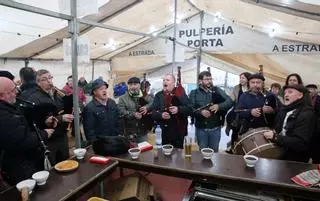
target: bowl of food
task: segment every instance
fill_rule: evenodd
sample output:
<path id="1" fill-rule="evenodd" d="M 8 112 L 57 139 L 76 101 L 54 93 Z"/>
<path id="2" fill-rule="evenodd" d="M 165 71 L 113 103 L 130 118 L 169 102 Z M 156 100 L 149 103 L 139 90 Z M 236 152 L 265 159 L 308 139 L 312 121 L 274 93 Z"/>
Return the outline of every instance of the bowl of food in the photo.
<path id="1" fill-rule="evenodd" d="M 245 155 L 244 158 L 245 161 L 247 166 L 250 167 L 254 167 L 258 161 L 258 157 L 257 157 L 253 155 Z"/>
<path id="2" fill-rule="evenodd" d="M 139 156 L 141 152 L 140 148 L 132 148 L 128 150 L 129 153 L 132 159 L 136 159 L 140 157 Z"/>
<path id="3" fill-rule="evenodd" d="M 77 159 L 83 159 L 85 154 L 86 154 L 87 150 L 83 148 L 80 148 L 76 149 L 73 151 L 76 156 Z"/>
<path id="4" fill-rule="evenodd" d="M 37 185 L 42 185 L 46 184 L 46 182 L 49 176 L 49 172 L 47 171 L 41 171 L 37 172 L 32 175 L 32 179 L 36 181 Z"/>
<path id="5" fill-rule="evenodd" d="M 26 179 L 28 180 L 24 180 L 20 182 L 16 185 L 16 188 L 20 191 L 22 191 L 22 189 L 27 188 L 29 193 L 30 194 L 31 194 L 35 186 L 36 182 L 35 180 L 31 179 Z"/>
<path id="6" fill-rule="evenodd" d="M 211 159 L 214 153 L 214 150 L 210 148 L 203 148 L 202 150 L 201 148 L 201 153 L 204 159 Z"/>
<path id="7" fill-rule="evenodd" d="M 165 156 L 166 155 L 171 155 L 171 154 L 173 150 L 173 145 L 167 144 L 166 144 L 162 146 L 162 150 Z"/>

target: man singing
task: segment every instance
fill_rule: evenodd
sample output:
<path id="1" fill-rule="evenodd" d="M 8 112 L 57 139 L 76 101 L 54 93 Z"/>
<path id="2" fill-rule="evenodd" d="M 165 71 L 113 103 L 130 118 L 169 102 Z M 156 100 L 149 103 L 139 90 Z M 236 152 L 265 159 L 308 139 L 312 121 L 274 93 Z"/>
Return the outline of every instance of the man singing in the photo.
<path id="1" fill-rule="evenodd" d="M 303 97 L 307 90 L 302 86 L 304 85 L 296 84 L 294 85 L 288 85 L 284 87 L 284 105 L 281 109 L 277 115 L 274 128 L 275 130 L 264 133 L 265 138 L 269 139 L 284 149 L 284 152 L 282 158 L 283 160 L 287 160 L 304 162 L 308 162 L 309 158 L 309 147 L 312 135 L 313 135 L 315 124 L 315 115 L 313 109 L 305 101 Z"/>
<path id="2" fill-rule="evenodd" d="M 163 90 L 157 93 L 154 98 L 153 103 L 149 108 L 149 110 L 153 110 L 152 116 L 155 121 L 159 122 L 162 130 L 162 144 L 170 144 L 177 148 L 183 148 L 183 140 L 187 133 L 187 127 L 188 123 L 187 118 L 192 112 L 192 109 L 187 96 L 184 91 L 182 94 L 177 95 L 176 90 L 175 83 L 176 81 L 174 76 L 170 74 L 164 76 L 163 81 Z"/>

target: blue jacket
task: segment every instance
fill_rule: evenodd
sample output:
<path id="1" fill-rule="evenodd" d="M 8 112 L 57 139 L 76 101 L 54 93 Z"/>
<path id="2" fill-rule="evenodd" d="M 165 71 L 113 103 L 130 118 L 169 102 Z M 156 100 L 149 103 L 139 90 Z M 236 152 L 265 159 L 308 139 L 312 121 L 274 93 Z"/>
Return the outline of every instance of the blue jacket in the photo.
<path id="1" fill-rule="evenodd" d="M 86 136 L 88 140 L 89 141 L 93 141 L 97 139 L 97 136 L 117 136 L 120 134 L 119 131 L 119 111 L 117 106 L 114 100 L 110 99 L 108 99 L 107 104 L 106 106 L 103 105 L 94 99 L 88 103 L 84 109 L 84 128 Z"/>
<path id="2" fill-rule="evenodd" d="M 251 109 L 258 108 L 262 108 L 265 104 L 272 107 L 276 113 L 277 110 L 276 105 L 276 98 L 273 93 L 267 92 L 266 93 L 265 97 L 264 95 L 260 93 L 256 95 L 249 91 L 247 91 L 240 96 L 239 101 L 236 108 L 241 110 L 244 109 L 246 110 L 244 111 L 239 112 L 240 117 L 241 117 L 247 120 L 248 124 L 248 128 L 270 127 L 272 127 L 274 122 L 275 114 L 263 114 L 259 117 L 253 117 L 251 114 Z"/>

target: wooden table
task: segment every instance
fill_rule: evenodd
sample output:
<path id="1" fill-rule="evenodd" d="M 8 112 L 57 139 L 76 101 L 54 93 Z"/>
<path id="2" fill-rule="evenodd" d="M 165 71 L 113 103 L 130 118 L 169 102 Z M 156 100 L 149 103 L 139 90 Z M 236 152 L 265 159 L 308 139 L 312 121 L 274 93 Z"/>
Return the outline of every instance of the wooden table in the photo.
<path id="1" fill-rule="evenodd" d="M 126 154 L 113 158 L 118 161 L 120 167 L 151 172 L 171 176 L 187 178 L 189 179 L 203 181 L 208 181 L 219 184 L 231 185 L 237 187 L 245 187 L 250 189 L 283 194 L 298 197 L 320 200 L 320 188 L 305 188 L 295 184 L 289 179 L 292 177 L 304 171 L 316 169 L 316 165 L 278 160 L 264 159 L 260 158 L 256 166 L 253 168 L 246 167 L 245 163 L 242 156 L 225 154 L 214 154 L 211 160 L 204 160 L 200 152 L 192 152 L 192 158 L 184 158 L 182 149 L 174 149 L 171 156 L 166 156 L 159 152 L 159 158 L 155 159 L 152 151 L 145 152 L 141 154 L 139 160 L 132 160 L 128 154 Z"/>
<path id="2" fill-rule="evenodd" d="M 30 198 L 33 201 L 55 201 L 74 200 L 92 188 L 96 184 L 101 181 L 107 176 L 112 173 L 117 166 L 118 162 L 114 160 L 110 161 L 108 165 L 95 164 L 89 163 L 88 159 L 94 154 L 87 153 L 83 160 L 79 160 L 79 168 L 73 172 L 65 173 L 59 173 L 54 170 L 52 170 L 46 184 L 43 186 L 36 186 Z M 16 188 L 12 186 L 12 188 L 0 194 L 0 200 L 7 201 L 11 201 L 20 200 L 20 194 Z"/>

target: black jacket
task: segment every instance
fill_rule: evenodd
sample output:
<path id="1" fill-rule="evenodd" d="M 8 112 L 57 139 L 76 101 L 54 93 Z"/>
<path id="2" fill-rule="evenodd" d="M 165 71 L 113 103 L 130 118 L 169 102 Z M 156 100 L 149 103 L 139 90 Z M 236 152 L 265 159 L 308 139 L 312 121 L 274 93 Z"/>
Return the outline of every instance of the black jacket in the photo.
<path id="1" fill-rule="evenodd" d="M 61 138 L 66 138 L 66 132 L 68 124 L 68 123 L 62 121 L 62 115 L 57 113 L 63 110 L 64 110 L 64 106 L 62 98 L 54 94 L 53 98 L 47 93 L 41 89 L 39 88 L 28 97 L 28 101 L 34 102 L 36 105 L 35 109 L 31 111 L 33 114 L 31 118 L 32 118 L 40 129 L 44 129 L 48 128 L 46 124 L 45 123 L 46 118 L 53 115 L 54 116 L 58 119 L 58 124 L 53 134 L 50 139 L 50 141 Z M 29 118 L 28 121 L 30 122 Z"/>
<path id="2" fill-rule="evenodd" d="M 117 136 L 121 133 L 119 133 L 120 128 L 119 121 L 119 111 L 117 106 L 114 100 L 110 99 L 108 99 L 106 107 L 94 99 L 88 103 L 84 109 L 83 115 L 84 121 L 84 128 L 86 136 L 89 141 L 93 141 L 97 139 L 97 136 Z"/>
<path id="3" fill-rule="evenodd" d="M 288 117 L 285 129 L 286 127 L 286 135 L 275 135 L 273 141 L 280 146 L 284 148 L 284 153 L 282 159 L 287 160 L 304 162 L 308 162 L 309 158 L 309 147 L 311 142 L 311 138 L 314 132 L 315 122 L 315 117 L 313 109 L 302 101 L 298 101 L 290 106 L 294 106 L 289 109 L 285 106 L 281 109 L 277 115 L 275 123 L 275 129 L 276 133 L 282 132 L 283 122 L 287 112 L 295 108 L 295 111 Z"/>
<path id="4" fill-rule="evenodd" d="M 168 120 L 163 120 L 162 118 L 162 114 L 165 110 L 164 99 L 164 93 L 165 92 L 161 91 L 156 94 L 152 104 L 149 108 L 148 110 L 152 110 L 152 118 L 160 124 L 162 131 L 162 133 L 174 135 L 183 135 L 181 136 L 187 135 L 187 127 L 188 123 L 184 125 L 184 128 L 185 132 L 181 133 L 179 128 L 178 127 L 178 119 L 180 119 L 184 121 L 184 122 L 188 122 L 188 116 L 192 114 L 192 108 L 188 98 L 186 94 L 184 92 L 182 95 L 179 99 L 180 105 L 178 105 L 178 106 L 174 104 L 172 105 L 178 107 L 178 112 L 176 115 L 179 118 L 175 118 L 175 115 L 171 115 L 173 117 Z"/>
<path id="5" fill-rule="evenodd" d="M 34 172 L 41 170 L 43 170 L 43 151 L 40 142 L 36 133 L 31 130 L 23 114 L 20 113 L 15 106 L 0 100 L 0 148 L 3 152 L 3 155 L 1 163 L 2 173 L 7 182 L 13 185 L 23 180 L 31 177 Z M 45 142 L 48 139 L 46 131 L 39 131 L 42 138 Z"/>

